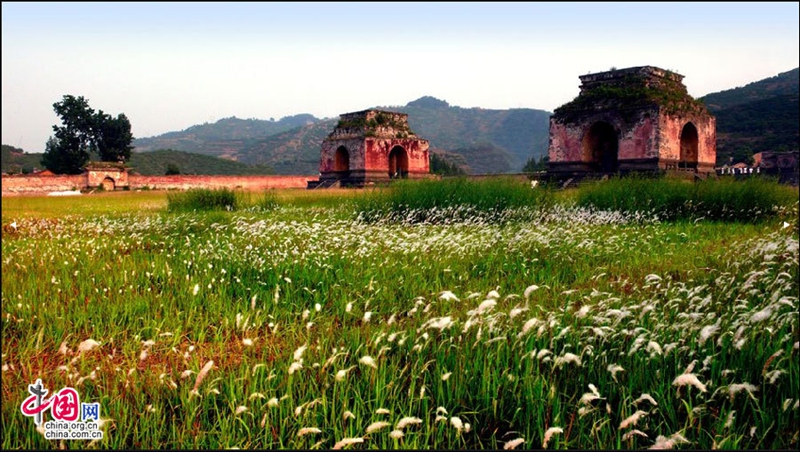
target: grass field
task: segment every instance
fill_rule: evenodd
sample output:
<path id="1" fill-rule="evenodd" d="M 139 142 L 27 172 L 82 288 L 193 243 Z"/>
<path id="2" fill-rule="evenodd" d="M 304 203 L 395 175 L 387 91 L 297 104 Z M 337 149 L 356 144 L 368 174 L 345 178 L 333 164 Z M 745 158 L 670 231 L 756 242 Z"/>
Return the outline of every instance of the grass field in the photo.
<path id="1" fill-rule="evenodd" d="M 278 207 L 259 209 L 258 194 L 249 194 L 237 210 L 169 211 L 168 192 L 105 193 L 71 198 L 15 197 L 2 199 L 2 447 L 6 449 L 55 448 L 468 449 L 594 448 L 797 449 L 800 438 L 800 378 L 798 306 L 798 212 L 796 188 L 783 191 L 794 203 L 761 207 L 772 214 L 754 221 L 721 221 L 690 217 L 665 221 L 654 212 L 599 209 L 576 203 L 587 198 L 579 192 L 549 192 L 494 211 L 478 186 L 474 196 L 421 207 L 432 191 L 411 189 L 403 194 L 374 190 L 278 190 L 267 195 Z M 64 386 L 76 389 L 82 402 L 99 402 L 102 441 L 48 440 L 19 409 L 37 378 L 53 393 Z"/>

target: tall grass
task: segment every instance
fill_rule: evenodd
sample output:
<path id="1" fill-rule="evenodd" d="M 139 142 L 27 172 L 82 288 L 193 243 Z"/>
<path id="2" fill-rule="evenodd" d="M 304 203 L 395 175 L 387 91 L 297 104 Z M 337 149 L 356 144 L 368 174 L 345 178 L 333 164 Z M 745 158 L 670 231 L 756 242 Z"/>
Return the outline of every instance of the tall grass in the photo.
<path id="1" fill-rule="evenodd" d="M 480 216 L 497 217 L 509 210 L 523 207 L 538 208 L 551 204 L 552 197 L 548 191 L 542 188 L 532 189 L 528 183 L 512 177 L 498 177 L 483 179 L 471 179 L 464 177 L 457 177 L 438 180 L 405 180 L 396 182 L 386 189 L 368 191 L 355 202 L 357 213 L 361 219 L 371 221 L 382 219 L 400 220 L 411 223 L 436 221 L 444 218 L 457 221 L 472 216 Z"/>
<path id="2" fill-rule="evenodd" d="M 241 207 L 244 203 L 245 192 L 239 191 L 235 191 L 227 188 L 215 189 L 194 188 L 184 191 L 169 192 L 167 196 L 167 207 L 170 212 L 179 212 L 210 211 L 217 210 L 234 211 Z"/>
<path id="3" fill-rule="evenodd" d="M 664 178 L 650 178 L 638 176 L 631 176 L 587 183 L 579 188 L 577 199 L 577 205 L 586 207 L 627 212 L 641 212 L 655 214 L 661 221 L 702 219 L 720 221 L 757 222 L 785 211 L 798 201 L 798 189 L 778 184 L 775 180 L 763 178 L 750 178 L 743 180 L 722 179 L 716 180 L 712 179 L 696 182 Z"/>
<path id="4" fill-rule="evenodd" d="M 793 228 L 769 222 L 647 222 L 613 212 L 559 206 L 526 221 L 395 224 L 352 221 L 351 205 L 285 205 L 271 212 L 251 208 L 223 212 L 66 215 L 56 219 L 16 218 L 15 228 L 2 228 L 2 449 L 82 448 L 125 449 L 329 449 L 348 438 L 363 442 L 347 449 L 499 449 L 515 443 L 519 449 L 546 448 L 648 448 L 671 440 L 691 449 L 796 449 L 800 439 L 798 319 L 798 210 L 791 209 Z M 19 407 L 37 377 L 51 391 L 73 386 L 84 402 L 99 403 L 105 438 L 98 443 L 48 441 Z M 91 338 L 100 345 L 80 353 L 80 344 Z M 677 386 L 686 378 L 696 378 L 698 386 Z"/>

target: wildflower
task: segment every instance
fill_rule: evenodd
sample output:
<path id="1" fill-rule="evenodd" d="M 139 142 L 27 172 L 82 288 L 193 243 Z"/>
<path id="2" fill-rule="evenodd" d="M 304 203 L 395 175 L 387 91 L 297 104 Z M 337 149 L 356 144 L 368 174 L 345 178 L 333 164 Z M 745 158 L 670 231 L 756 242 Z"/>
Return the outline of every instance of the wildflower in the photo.
<path id="1" fill-rule="evenodd" d="M 60 346 L 58 352 L 63 355 L 67 355 L 69 351 L 68 347 L 67 349 L 66 341 L 63 341 Z"/>
<path id="2" fill-rule="evenodd" d="M 145 349 L 146 350 L 142 350 L 139 357 L 140 361 L 144 361 L 148 356 L 149 354 L 147 350 Z"/>
<path id="3" fill-rule="evenodd" d="M 353 304 L 354 303 L 350 302 L 346 305 L 346 312 L 351 312 Z"/>
<path id="4" fill-rule="evenodd" d="M 367 434 L 372 433 L 380 430 L 391 425 L 390 424 L 389 422 L 382 421 L 378 421 L 371 424 L 367 427 L 366 432 Z"/>
<path id="5" fill-rule="evenodd" d="M 364 439 L 360 437 L 355 437 L 353 438 L 345 438 L 337 442 L 332 448 L 334 450 L 338 450 L 343 448 L 343 447 L 351 444 L 362 443 L 364 442 Z"/>
<path id="6" fill-rule="evenodd" d="M 365 311 L 363 318 L 363 322 L 367 323 L 370 321 L 372 313 L 371 311 L 367 311 L 366 313 Z"/>
<path id="7" fill-rule="evenodd" d="M 657 450 L 672 449 L 675 445 L 683 443 L 688 443 L 689 441 L 681 435 L 679 433 L 675 433 L 668 438 L 660 434 L 656 439 L 656 443 L 649 448 L 652 449 Z"/>
<path id="8" fill-rule="evenodd" d="M 568 352 L 563 355 L 563 356 L 556 358 L 555 362 L 557 366 L 561 366 L 566 363 L 572 363 L 578 365 L 576 366 L 581 366 L 581 362 L 580 358 L 576 355 Z"/>
<path id="9" fill-rule="evenodd" d="M 422 422 L 421 418 L 415 417 L 404 417 L 397 423 L 396 428 L 396 429 L 401 430 L 403 430 L 406 426 L 414 424 L 421 424 Z"/>
<path id="10" fill-rule="evenodd" d="M 522 444 L 525 442 L 524 438 L 517 438 L 507 442 L 504 446 L 504 450 L 511 450 L 515 449 L 518 445 Z"/>
<path id="11" fill-rule="evenodd" d="M 539 286 L 535 285 L 530 285 L 525 289 L 523 294 L 524 298 L 528 299 L 533 292 L 539 289 Z"/>
<path id="12" fill-rule="evenodd" d="M 147 348 L 153 346 L 155 343 L 156 342 L 152 340 L 142 341 L 143 347 Z"/>
<path id="13" fill-rule="evenodd" d="M 495 290 L 493 290 L 487 293 L 487 298 L 492 299 L 498 299 L 500 298 L 500 294 Z"/>
<path id="14" fill-rule="evenodd" d="M 634 401 L 634 404 L 637 404 L 643 401 L 647 401 L 653 405 L 655 406 L 659 405 L 657 403 L 649 394 L 645 393 L 646 394 L 642 394 L 639 398 Z"/>
<path id="15" fill-rule="evenodd" d="M 304 427 L 299 430 L 297 436 L 301 437 L 307 434 L 315 433 L 319 433 L 323 432 L 318 428 L 312 427 Z"/>
<path id="16" fill-rule="evenodd" d="M 623 435 L 622 440 L 625 441 L 629 439 L 634 435 L 642 436 L 646 438 L 648 438 L 647 434 L 637 429 L 633 429 Z"/>
<path id="17" fill-rule="evenodd" d="M 731 410 L 728 415 L 727 418 L 724 428 L 729 428 L 733 423 L 735 415 L 736 410 Z"/>
<path id="18" fill-rule="evenodd" d="M 371 367 L 377 369 L 377 366 L 373 358 L 368 355 L 364 355 L 359 361 L 360 363 Z"/>
<path id="19" fill-rule="evenodd" d="M 291 364 L 288 370 L 288 372 L 290 375 L 292 374 L 303 367 L 301 363 L 296 361 Z"/>
<path id="20" fill-rule="evenodd" d="M 719 328 L 717 325 L 709 325 L 704 327 L 703 327 L 700 332 L 700 337 L 699 344 L 701 345 L 716 332 Z"/>
<path id="21" fill-rule="evenodd" d="M 196 393 L 199 387 L 203 380 L 214 365 L 214 360 L 209 360 L 204 366 L 198 374 L 196 378 L 195 384 L 192 391 Z"/>
<path id="22" fill-rule="evenodd" d="M 307 345 L 304 345 L 300 347 L 294 352 L 294 356 L 293 356 L 295 361 L 300 361 L 302 356 L 304 352 L 307 348 Z"/>
<path id="23" fill-rule="evenodd" d="M 752 399 L 756 400 L 752 393 L 758 390 L 757 387 L 749 383 L 744 383 L 740 384 L 733 384 L 728 387 L 729 396 L 732 401 L 735 395 L 735 394 L 741 391 L 741 390 L 745 390 Z"/>
<path id="24" fill-rule="evenodd" d="M 440 294 L 439 298 L 440 300 L 451 301 L 461 301 L 450 291 L 444 291 Z"/>
<path id="25" fill-rule="evenodd" d="M 672 385 L 679 386 L 690 385 L 695 387 L 702 392 L 707 392 L 706 385 L 700 382 L 694 374 L 690 373 L 684 373 L 674 379 Z"/>
<path id="26" fill-rule="evenodd" d="M 253 344 L 253 340 L 248 338 L 244 338 L 242 341 L 243 345 L 248 346 L 252 346 Z"/>
<path id="27" fill-rule="evenodd" d="M 315 305 L 315 310 L 318 312 L 320 312 L 322 307 L 321 304 L 317 303 Z"/>
<path id="28" fill-rule="evenodd" d="M 186 370 L 184 371 L 183 371 L 180 378 L 183 379 L 187 378 L 194 372 L 190 370 Z"/>
<path id="29" fill-rule="evenodd" d="M 772 312 L 770 307 L 767 307 L 762 310 L 757 312 L 751 316 L 750 321 L 753 323 L 761 322 L 761 321 L 765 320 L 771 316 Z"/>
<path id="30" fill-rule="evenodd" d="M 199 290 L 199 284 L 195 284 L 192 291 L 192 295 L 195 296 L 198 294 Z"/>
<path id="31" fill-rule="evenodd" d="M 245 406 L 238 406 L 235 411 L 235 415 L 241 414 L 241 413 L 246 411 L 249 409 Z"/>
<path id="32" fill-rule="evenodd" d="M 279 405 L 279 401 L 276 397 L 272 397 L 267 403 L 267 407 L 268 406 L 273 408 L 278 406 Z"/>
<path id="33" fill-rule="evenodd" d="M 389 436 L 394 439 L 399 439 L 403 437 L 404 436 L 404 432 L 400 430 L 394 430 L 389 433 Z"/>
<path id="34" fill-rule="evenodd" d="M 441 378 L 443 380 L 441 381 L 445 381 L 449 379 L 449 378 L 452 374 L 452 372 L 448 372 L 444 374 L 443 374 Z"/>
<path id="35" fill-rule="evenodd" d="M 99 346 L 100 346 L 100 344 L 92 339 L 87 339 L 79 344 L 78 348 L 78 352 L 81 353 L 92 350 L 93 349 Z"/>
<path id="36" fill-rule="evenodd" d="M 616 382 L 616 373 L 621 372 L 619 371 L 624 371 L 624 368 L 618 365 L 614 364 L 609 364 L 607 367 L 608 372 L 612 373 L 612 377 Z"/>
<path id="37" fill-rule="evenodd" d="M 492 299 L 486 299 L 479 305 L 476 311 L 477 314 L 481 314 L 494 308 L 497 304 L 496 300 Z"/>
<path id="38" fill-rule="evenodd" d="M 355 415 L 350 411 L 348 410 L 343 413 L 343 419 L 346 420 L 350 418 L 351 418 L 355 419 Z"/>
<path id="39" fill-rule="evenodd" d="M 455 416 L 450 418 L 450 422 L 451 424 L 456 430 L 461 431 L 464 427 L 464 426 L 460 418 Z"/>
<path id="40" fill-rule="evenodd" d="M 547 445 L 553 434 L 559 434 L 563 433 L 563 429 L 559 427 L 550 427 L 545 433 L 543 442 L 542 447 L 543 449 L 547 448 Z"/>
<path id="41" fill-rule="evenodd" d="M 439 415 L 447 415 L 448 413 L 446 409 L 444 407 L 440 406 L 438 408 L 437 406 L 436 414 Z"/>
<path id="42" fill-rule="evenodd" d="M 636 425 L 639 419 L 643 416 L 647 415 L 647 412 L 641 410 L 637 410 L 634 414 L 623 420 L 618 427 L 620 430 L 626 428 L 630 425 Z"/>

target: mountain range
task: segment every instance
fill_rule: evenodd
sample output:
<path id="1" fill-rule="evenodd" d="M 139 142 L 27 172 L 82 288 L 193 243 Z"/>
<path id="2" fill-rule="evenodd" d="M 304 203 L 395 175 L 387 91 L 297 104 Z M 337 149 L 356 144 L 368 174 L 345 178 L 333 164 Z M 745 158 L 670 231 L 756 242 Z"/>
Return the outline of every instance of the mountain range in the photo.
<path id="1" fill-rule="evenodd" d="M 274 120 L 227 118 L 152 137 L 135 139 L 132 144 L 136 148 L 131 163 L 135 170 L 144 173 L 158 173 L 170 162 L 181 167 L 182 172 L 203 172 L 205 167 L 225 168 L 225 173 L 240 170 L 244 173 L 316 174 L 318 170 L 320 145 L 337 124 L 339 118 L 317 118 L 309 114 L 298 114 Z M 429 140 L 432 153 L 472 174 L 505 173 L 519 172 L 530 159 L 540 161 L 547 153 L 550 111 L 527 108 L 501 110 L 452 106 L 445 101 L 431 96 L 424 96 L 403 106 L 381 106 L 367 107 L 407 113 L 410 127 L 419 137 Z M 782 151 L 797 150 L 800 137 L 800 111 L 798 100 L 800 68 L 796 68 L 744 86 L 709 94 L 699 98 L 717 119 L 717 164 L 748 160 L 754 153 L 767 150 Z M 20 149 L 8 154 L 4 148 L 3 171 L 9 162 L 21 158 Z M 192 158 L 184 153 L 198 154 L 225 159 L 218 165 L 213 165 L 214 160 Z M 144 157 L 157 149 L 183 152 L 163 152 Z"/>

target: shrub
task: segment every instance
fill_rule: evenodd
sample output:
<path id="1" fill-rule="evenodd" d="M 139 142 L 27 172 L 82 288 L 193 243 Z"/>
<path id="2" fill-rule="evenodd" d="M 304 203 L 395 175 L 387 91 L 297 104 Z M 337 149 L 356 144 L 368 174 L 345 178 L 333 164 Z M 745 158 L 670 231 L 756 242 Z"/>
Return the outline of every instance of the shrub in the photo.
<path id="1" fill-rule="evenodd" d="M 273 190 L 268 190 L 270 191 L 265 192 L 262 197 L 257 200 L 256 204 L 259 209 L 266 211 L 270 211 L 276 209 L 279 205 L 277 196 Z"/>
<path id="2" fill-rule="evenodd" d="M 226 188 L 220 189 L 205 189 L 201 188 L 178 192 L 172 192 L 167 194 L 168 210 L 172 212 L 184 211 L 235 210 L 242 207 L 242 194 Z"/>
<path id="3" fill-rule="evenodd" d="M 479 180 L 461 177 L 438 180 L 402 180 L 394 182 L 388 189 L 368 192 L 356 201 L 356 212 L 362 220 L 392 219 L 415 223 L 437 221 L 442 218 L 441 212 L 446 211 L 459 217 L 477 215 L 497 219 L 503 217 L 508 210 L 523 207 L 543 206 L 551 201 L 549 190 L 531 189 L 529 182 L 511 177 L 495 177 Z"/>
<path id="4" fill-rule="evenodd" d="M 782 209 L 789 207 L 798 200 L 796 189 L 781 185 L 772 179 L 754 177 L 743 180 L 721 179 L 709 179 L 697 182 L 683 180 L 631 176 L 587 183 L 580 187 L 577 198 L 578 205 L 606 210 L 615 210 L 631 213 L 635 212 L 656 214 L 660 219 L 668 221 L 705 219 L 719 221 L 757 222 L 774 215 Z"/>

